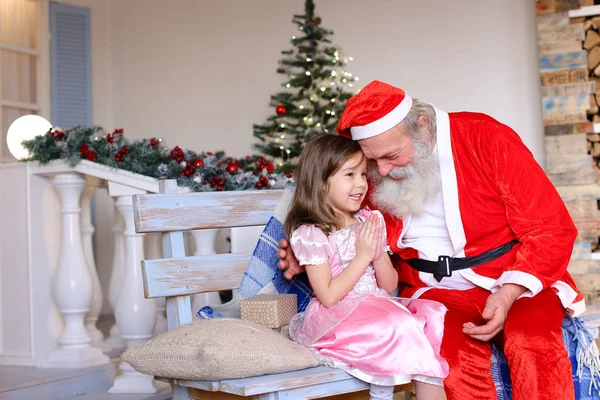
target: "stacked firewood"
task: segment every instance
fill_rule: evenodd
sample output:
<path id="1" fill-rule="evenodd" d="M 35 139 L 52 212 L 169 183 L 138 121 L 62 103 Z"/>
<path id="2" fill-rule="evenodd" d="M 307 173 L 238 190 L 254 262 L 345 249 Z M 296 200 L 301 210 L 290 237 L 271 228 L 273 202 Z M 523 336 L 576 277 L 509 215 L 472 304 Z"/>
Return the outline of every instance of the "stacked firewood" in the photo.
<path id="1" fill-rule="evenodd" d="M 538 0 L 536 4 L 538 11 L 538 37 L 546 154 L 546 171 L 561 195 L 578 229 L 578 236 L 568 268 L 580 288 L 586 295 L 588 303 L 600 306 L 600 261 L 593 260 L 592 251 L 599 250 L 600 218 L 599 204 L 600 198 L 600 143 L 600 129 L 596 128 L 600 121 L 600 15 L 580 18 L 569 18 L 568 10 L 593 5 L 593 0 Z"/>

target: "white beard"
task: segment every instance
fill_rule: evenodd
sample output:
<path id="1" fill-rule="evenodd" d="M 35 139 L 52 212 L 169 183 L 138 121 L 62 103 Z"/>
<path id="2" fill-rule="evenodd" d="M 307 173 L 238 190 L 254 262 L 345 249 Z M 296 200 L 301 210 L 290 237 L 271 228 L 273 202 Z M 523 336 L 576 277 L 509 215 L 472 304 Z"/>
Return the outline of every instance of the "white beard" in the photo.
<path id="1" fill-rule="evenodd" d="M 434 156 L 429 143 L 416 138 L 412 140 L 414 151 L 413 161 L 406 166 L 393 168 L 386 177 L 381 177 L 376 166 L 369 172 L 374 184 L 373 202 L 379 210 L 398 218 L 402 218 L 411 215 L 420 215 L 423 211 L 423 206 L 425 202 L 434 198 L 439 192 L 441 188 L 441 179 L 438 160 Z M 393 178 L 405 178 L 399 182 Z"/>

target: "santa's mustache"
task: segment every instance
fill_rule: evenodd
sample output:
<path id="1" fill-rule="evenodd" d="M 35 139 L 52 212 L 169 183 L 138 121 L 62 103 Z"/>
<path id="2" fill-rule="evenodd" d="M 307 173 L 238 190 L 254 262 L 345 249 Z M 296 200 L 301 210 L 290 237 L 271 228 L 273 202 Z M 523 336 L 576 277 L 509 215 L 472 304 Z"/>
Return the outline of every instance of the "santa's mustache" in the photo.
<path id="1" fill-rule="evenodd" d="M 417 174 L 418 172 L 416 168 L 413 164 L 409 164 L 405 166 L 399 166 L 395 167 L 388 173 L 388 177 L 393 179 L 408 178 Z"/>

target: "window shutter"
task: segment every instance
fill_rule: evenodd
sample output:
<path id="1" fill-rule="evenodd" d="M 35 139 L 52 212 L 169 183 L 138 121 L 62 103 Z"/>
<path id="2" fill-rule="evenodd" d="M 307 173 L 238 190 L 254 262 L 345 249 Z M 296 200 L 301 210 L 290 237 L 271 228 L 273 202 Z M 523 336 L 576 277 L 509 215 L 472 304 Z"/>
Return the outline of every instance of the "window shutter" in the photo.
<path id="1" fill-rule="evenodd" d="M 90 9 L 76 6 L 56 3 L 50 3 L 50 20 L 51 40 L 50 44 L 51 92 L 51 106 L 52 124 L 67 129 L 77 125 L 92 126 L 92 94 L 91 59 Z"/>

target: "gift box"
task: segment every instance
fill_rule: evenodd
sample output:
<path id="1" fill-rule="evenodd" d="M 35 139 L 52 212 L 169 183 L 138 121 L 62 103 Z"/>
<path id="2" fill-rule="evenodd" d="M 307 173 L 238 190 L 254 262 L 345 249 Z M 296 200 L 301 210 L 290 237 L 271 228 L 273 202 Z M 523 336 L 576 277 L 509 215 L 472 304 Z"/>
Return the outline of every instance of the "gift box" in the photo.
<path id="1" fill-rule="evenodd" d="M 297 298 L 296 294 L 262 294 L 241 300 L 240 304 L 241 310 L 241 319 L 261 324 L 271 328 L 280 328 L 289 324 L 290 320 L 297 312 Z"/>

